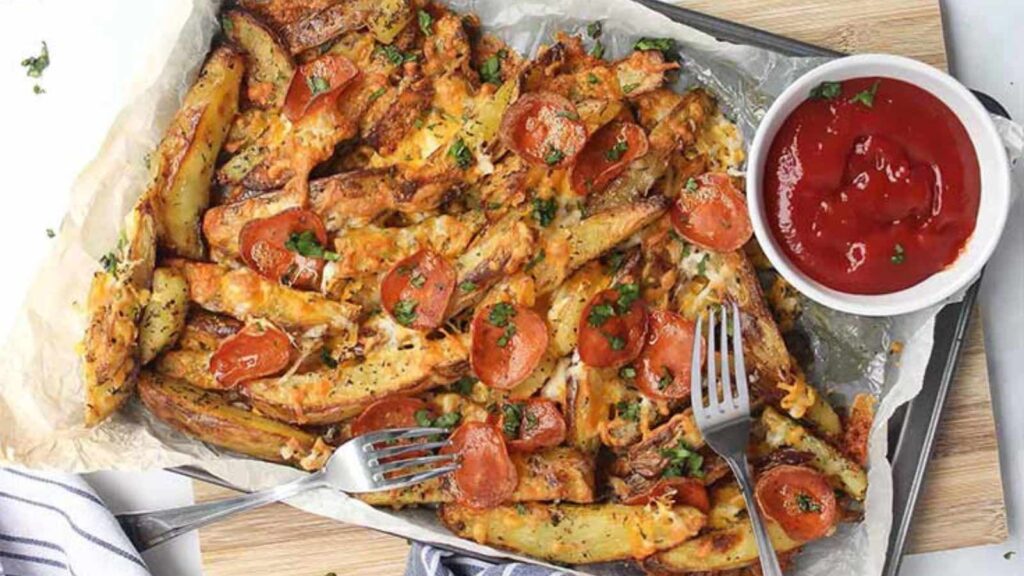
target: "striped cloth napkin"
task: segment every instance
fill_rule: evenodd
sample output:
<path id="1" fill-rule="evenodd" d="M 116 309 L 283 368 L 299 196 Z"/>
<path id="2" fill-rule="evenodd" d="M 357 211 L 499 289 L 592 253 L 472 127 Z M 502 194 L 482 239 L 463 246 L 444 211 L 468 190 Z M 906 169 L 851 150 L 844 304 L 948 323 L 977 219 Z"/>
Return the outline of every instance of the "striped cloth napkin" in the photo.
<path id="1" fill-rule="evenodd" d="M 72 475 L 8 469 L 0 469 L 0 576 L 149 576 L 149 571 L 104 503 L 80 477 Z"/>
<path id="2" fill-rule="evenodd" d="M 567 572 L 551 570 L 547 568 L 515 562 L 499 564 L 461 555 L 420 543 L 414 542 L 410 550 L 405 576 L 568 576 Z"/>

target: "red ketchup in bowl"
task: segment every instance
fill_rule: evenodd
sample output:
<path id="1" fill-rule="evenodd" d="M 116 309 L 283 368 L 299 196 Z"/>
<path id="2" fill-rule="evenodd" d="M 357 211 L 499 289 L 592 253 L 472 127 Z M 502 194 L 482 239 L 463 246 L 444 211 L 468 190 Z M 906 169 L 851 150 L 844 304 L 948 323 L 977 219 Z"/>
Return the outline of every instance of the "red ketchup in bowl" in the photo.
<path id="1" fill-rule="evenodd" d="M 954 263 L 974 230 L 980 201 L 980 172 L 976 154 L 966 130 L 952 111 L 935 96 L 909 83 L 889 78 L 859 78 L 821 84 L 789 115 L 773 139 L 765 164 L 764 199 L 768 223 L 776 240 L 795 267 L 822 284 L 846 293 L 877 294 L 894 292 L 914 285 Z"/>

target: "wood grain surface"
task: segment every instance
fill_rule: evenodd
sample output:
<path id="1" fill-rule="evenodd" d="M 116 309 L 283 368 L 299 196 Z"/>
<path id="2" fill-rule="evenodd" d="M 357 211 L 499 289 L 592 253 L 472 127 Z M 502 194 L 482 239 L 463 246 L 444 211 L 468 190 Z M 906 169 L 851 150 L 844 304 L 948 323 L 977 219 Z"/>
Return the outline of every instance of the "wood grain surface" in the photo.
<path id="1" fill-rule="evenodd" d="M 1008 536 L 981 326 L 977 319 L 971 329 L 947 407 L 923 494 L 915 518 L 910 548 L 913 553 L 1001 542 Z M 274 505 L 200 530 L 200 539 L 205 573 L 211 576 L 324 576 L 330 572 L 346 576 L 392 576 L 402 574 L 409 545 L 402 539 L 351 526 L 345 525 L 282 505 Z M 848 52 L 888 52 L 910 56 L 944 69 L 947 63 L 938 0 L 684 0 L 678 3 L 704 12 L 816 44 Z M 196 501 L 224 498 L 232 492 L 196 481 Z"/>

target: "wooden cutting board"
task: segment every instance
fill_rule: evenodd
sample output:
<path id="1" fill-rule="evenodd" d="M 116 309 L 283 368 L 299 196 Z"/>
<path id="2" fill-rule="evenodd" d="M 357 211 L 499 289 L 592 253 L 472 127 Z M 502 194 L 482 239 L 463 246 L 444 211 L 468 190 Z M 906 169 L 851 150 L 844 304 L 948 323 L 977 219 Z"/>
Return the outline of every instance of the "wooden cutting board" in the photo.
<path id="1" fill-rule="evenodd" d="M 952 389 L 912 532 L 910 553 L 949 549 L 1001 542 L 1007 538 L 1005 510 L 980 316 L 976 314 Z M 211 576 L 250 576 L 258 574 L 320 576 L 333 572 L 347 576 L 389 576 L 403 574 L 408 543 L 402 539 L 318 517 L 284 505 L 274 505 L 200 530 L 200 540 L 205 573 Z M 801 40 L 847 52 L 888 52 L 909 56 L 945 69 L 947 62 L 938 0 L 681 0 L 681 5 Z M 200 482 L 195 483 L 197 502 L 230 496 L 230 491 Z"/>

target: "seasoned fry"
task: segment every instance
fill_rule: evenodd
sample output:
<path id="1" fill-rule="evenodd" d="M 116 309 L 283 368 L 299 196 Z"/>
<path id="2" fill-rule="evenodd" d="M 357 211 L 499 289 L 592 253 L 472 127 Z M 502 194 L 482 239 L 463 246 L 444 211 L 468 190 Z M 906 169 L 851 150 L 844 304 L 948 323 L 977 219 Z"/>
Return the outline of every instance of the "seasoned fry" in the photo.
<path id="1" fill-rule="evenodd" d="M 222 384 L 215 379 L 209 367 L 214 352 L 182 349 L 169 351 L 159 357 L 153 367 L 155 371 L 162 375 L 183 381 L 194 387 L 209 390 L 224 390 L 231 387 Z"/>
<path id="2" fill-rule="evenodd" d="M 249 411 L 233 406 L 222 397 L 214 393 L 193 388 L 178 380 L 148 372 L 141 372 L 139 379 L 139 394 L 144 404 L 161 420 L 206 442 L 244 454 L 271 461 L 295 464 L 307 469 L 319 469 L 330 449 L 315 436 L 292 427 L 257 415 Z"/>
<path id="3" fill-rule="evenodd" d="M 747 520 L 730 527 L 713 530 L 669 550 L 657 554 L 647 559 L 643 565 L 646 569 L 659 574 L 668 574 L 726 570 L 743 567 L 757 562 L 758 551 L 751 524 Z M 781 554 L 794 550 L 802 544 L 788 537 L 784 531 L 774 522 L 766 521 L 767 527 L 775 552 Z"/>
<path id="4" fill-rule="evenodd" d="M 146 365 L 162 351 L 175 343 L 184 328 L 188 302 L 188 285 L 181 272 L 168 268 L 157 268 L 153 273 L 151 297 L 143 310 L 139 330 L 139 361 L 141 365 Z"/>
<path id="5" fill-rule="evenodd" d="M 458 505 L 446 504 L 440 510 L 441 521 L 451 530 L 462 537 L 473 539 L 480 543 L 510 550 L 554 562 L 584 564 L 646 557 L 658 551 L 673 547 L 697 534 L 704 524 L 705 518 L 698 510 L 689 507 L 661 508 L 607 504 L 584 506 L 569 504 L 522 504 L 518 506 L 505 506 L 479 511 Z"/>
<path id="6" fill-rule="evenodd" d="M 222 19 L 222 26 L 227 37 L 241 48 L 247 54 L 246 81 L 249 100 L 258 106 L 264 108 L 281 109 L 295 70 L 295 64 L 290 55 L 272 30 L 249 13 L 239 10 L 232 10 L 225 13 Z"/>
<path id="7" fill-rule="evenodd" d="M 209 203 L 211 177 L 218 154 L 225 140 L 238 106 L 239 91 L 245 67 L 243 57 L 229 48 L 223 47 L 214 51 L 205 65 L 197 82 L 187 94 L 183 103 L 152 159 L 154 178 L 147 195 L 151 197 L 154 204 L 159 241 L 162 248 L 182 257 L 201 259 L 205 253 L 200 231 L 200 220 Z"/>
<path id="8" fill-rule="evenodd" d="M 256 219 L 266 218 L 292 208 L 298 208 L 302 206 L 301 196 L 292 190 L 268 193 L 241 201 L 210 208 L 203 217 L 203 232 L 210 249 L 211 258 L 216 262 L 229 263 L 240 258 L 239 234 L 246 223 Z"/>

